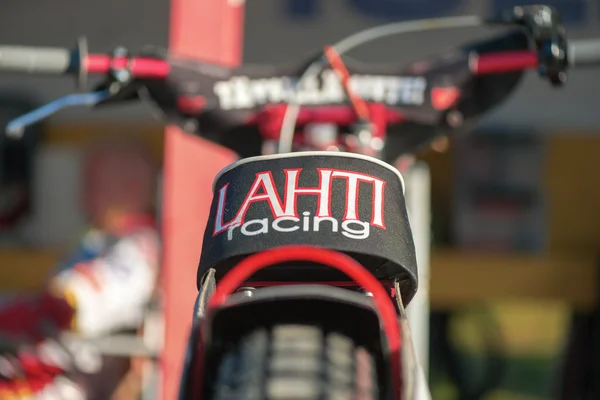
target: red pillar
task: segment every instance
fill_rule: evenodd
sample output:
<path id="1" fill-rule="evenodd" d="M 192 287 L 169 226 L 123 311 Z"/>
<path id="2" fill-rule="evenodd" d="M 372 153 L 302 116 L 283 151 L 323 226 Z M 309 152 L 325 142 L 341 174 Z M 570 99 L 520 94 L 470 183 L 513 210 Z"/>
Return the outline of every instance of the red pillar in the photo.
<path id="1" fill-rule="evenodd" d="M 212 196 L 212 179 L 219 170 L 236 159 L 231 152 L 197 137 L 186 134 L 174 127 L 168 127 L 166 131 L 163 197 L 163 230 L 164 252 L 161 285 L 165 317 L 165 346 L 162 360 L 163 370 L 162 394 L 160 398 L 166 400 L 176 399 L 185 349 L 191 325 L 193 306 L 196 295 L 196 273 L 205 226 Z M 243 27 L 243 2 L 231 0 L 171 0 L 170 37 L 170 51 L 175 53 L 231 66 L 237 65 L 241 58 Z"/>

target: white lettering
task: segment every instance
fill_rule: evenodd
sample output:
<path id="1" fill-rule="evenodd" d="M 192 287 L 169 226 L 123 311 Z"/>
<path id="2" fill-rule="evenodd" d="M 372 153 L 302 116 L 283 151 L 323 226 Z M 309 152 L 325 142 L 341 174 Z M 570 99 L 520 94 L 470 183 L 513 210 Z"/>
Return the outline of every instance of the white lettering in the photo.
<path id="1" fill-rule="evenodd" d="M 285 169 L 286 179 L 285 202 L 285 215 L 296 215 L 296 202 L 298 194 L 307 195 L 314 195 L 318 196 L 317 215 L 323 217 L 331 216 L 330 205 L 331 179 L 333 170 L 327 169 L 318 169 L 319 175 L 319 186 L 315 188 L 298 188 L 298 182 L 300 169 Z"/>
<path id="2" fill-rule="evenodd" d="M 228 183 L 219 190 L 219 194 L 215 222 L 215 227 L 213 236 L 226 230 L 232 225 L 239 225 L 243 223 L 245 215 L 249 207 L 253 202 L 262 201 L 267 201 L 275 217 L 284 216 L 283 206 L 276 191 L 274 182 L 270 172 L 264 172 L 256 175 L 255 180 L 243 203 L 234 219 L 227 223 L 223 222 L 226 197 L 227 193 Z M 262 187 L 264 193 L 257 194 Z"/>
<path id="3" fill-rule="evenodd" d="M 295 217 L 281 217 L 276 219 L 275 219 L 272 224 L 273 229 L 280 232 L 292 232 L 297 230 L 300 228 L 297 226 L 285 227 L 281 227 L 280 223 L 286 221 L 299 222 L 300 220 L 299 218 Z M 232 238 L 228 238 L 229 241 Z"/>
<path id="4" fill-rule="evenodd" d="M 342 230 L 343 228 L 342 234 L 348 238 L 357 239 L 365 239 L 369 237 L 370 231 L 370 226 L 367 222 L 347 220 L 342 222 Z M 352 224 L 357 224 L 363 228 L 360 230 L 353 229 L 349 226 Z"/>
<path id="5" fill-rule="evenodd" d="M 250 236 L 254 236 L 263 233 L 268 233 L 268 219 L 264 218 L 265 219 L 258 219 L 249 221 L 242 225 L 241 232 L 243 235 Z M 253 225 L 260 225 L 261 227 L 257 230 L 255 230 L 251 231 L 247 228 Z"/>
<path id="6" fill-rule="evenodd" d="M 235 101 L 237 108 L 243 108 L 241 109 L 251 108 L 255 107 L 256 103 L 254 96 L 252 96 L 250 81 L 247 77 L 242 76 L 240 77 L 235 77 L 231 79 Z"/>
<path id="7" fill-rule="evenodd" d="M 261 234 L 268 234 L 270 229 L 283 233 L 288 233 L 296 231 L 302 228 L 303 232 L 320 232 L 320 225 L 322 221 L 327 221 L 331 222 L 331 232 L 338 233 L 338 221 L 331 217 L 325 217 L 311 216 L 310 212 L 304 211 L 302 220 L 296 217 L 281 217 L 276 219 L 269 223 L 267 219 L 262 219 L 250 220 L 240 226 L 239 234 L 246 236 L 253 236 Z M 370 236 L 370 223 L 358 220 L 348 220 L 341 223 L 342 234 L 347 237 L 353 239 L 364 239 Z M 228 231 L 228 241 L 233 240 L 234 236 L 233 232 L 237 226 L 231 226 Z M 292 222 L 291 226 L 284 227 L 280 226 L 282 222 Z M 247 229 L 254 225 L 260 225 L 260 229 Z M 358 225 L 361 229 L 353 228 L 352 224 Z"/>
<path id="8" fill-rule="evenodd" d="M 302 213 L 304 217 L 303 220 L 303 230 L 304 232 L 308 232 L 310 228 L 310 220 L 309 218 L 310 214 L 311 213 L 306 211 Z"/>
<path id="9" fill-rule="evenodd" d="M 228 81 L 220 81 L 215 84 L 213 90 L 217 96 L 219 100 L 219 107 L 224 110 L 229 110 L 234 108 L 238 108 L 234 102 L 232 88 Z"/>
<path id="10" fill-rule="evenodd" d="M 233 237 L 233 233 L 235 229 L 239 227 L 241 225 L 237 224 L 239 225 L 233 225 L 229 226 L 228 230 L 227 231 L 228 236 L 228 240 L 231 241 Z"/>
<path id="11" fill-rule="evenodd" d="M 318 104 L 322 102 L 326 92 L 321 92 L 319 89 L 319 81 L 317 76 L 311 76 L 304 80 L 301 84 L 298 95 L 298 101 L 302 104 Z"/>
<path id="12" fill-rule="evenodd" d="M 343 102 L 346 95 L 343 87 L 335 71 L 331 70 L 326 70 L 321 74 L 321 78 L 323 83 L 323 96 L 321 97 L 322 103 L 316 103 L 319 104 L 332 104 L 339 103 Z"/>
<path id="13" fill-rule="evenodd" d="M 345 171 L 334 171 L 331 177 L 343 177 L 347 179 L 347 187 L 346 210 L 344 220 L 358 220 L 358 214 L 359 182 L 367 182 L 373 184 L 372 219 L 371 223 L 376 226 L 385 229 L 383 218 L 384 194 L 385 182 L 378 178 L 361 174 Z"/>
<path id="14" fill-rule="evenodd" d="M 218 201 L 215 219 L 214 235 L 215 235 L 227 229 L 231 224 L 224 224 L 223 219 L 224 221 L 224 211 L 227 191 L 229 184 L 225 184 L 218 192 Z"/>
<path id="15" fill-rule="evenodd" d="M 323 221 L 327 221 L 331 222 L 331 227 L 332 232 L 338 232 L 338 221 L 335 219 L 331 217 L 323 217 L 315 216 L 314 219 L 314 231 L 318 232 L 319 231 L 320 223 Z"/>
<path id="16" fill-rule="evenodd" d="M 317 168 L 319 179 L 318 187 L 299 187 L 298 184 L 302 168 L 284 169 L 285 181 L 283 188 L 283 202 L 280 197 L 271 172 L 269 171 L 257 173 L 255 179 L 235 215 L 229 222 L 224 222 L 224 211 L 232 208 L 226 204 L 228 183 L 218 190 L 216 211 L 213 234 L 214 236 L 227 230 L 227 240 L 231 241 L 236 236 L 235 229 L 240 227 L 239 234 L 246 236 L 254 236 L 269 233 L 271 228 L 278 232 L 286 233 L 301 230 L 305 232 L 320 232 L 322 221 L 328 221 L 331 232 L 338 232 L 340 222 L 331 214 L 333 186 L 333 179 L 337 178 L 345 180 L 346 186 L 344 202 L 345 206 L 341 226 L 344 236 L 354 239 L 363 239 L 369 236 L 369 228 L 364 228 L 364 224 L 376 226 L 381 229 L 386 229 L 384 219 L 385 182 L 377 177 L 350 171 Z M 359 215 L 360 183 L 370 184 L 372 189 L 369 204 L 371 211 L 371 223 L 362 222 Z M 268 218 L 256 219 L 244 221 L 250 205 L 255 202 L 266 202 L 274 219 L 271 223 Z M 317 196 L 316 215 L 312 216 L 310 211 L 303 211 L 301 218 L 297 210 L 298 196 Z M 363 229 L 352 228 L 351 222 L 358 223 Z"/>
<path id="17" fill-rule="evenodd" d="M 250 109 L 268 104 L 276 104 L 289 102 L 294 94 L 294 84 L 299 79 L 295 77 L 278 77 L 263 79 L 251 79 L 246 76 L 234 76 L 227 80 L 216 82 L 213 88 L 214 93 L 218 97 L 220 108 L 224 110 L 237 109 Z M 352 75 L 349 82 L 350 88 L 367 101 L 379 102 L 390 106 L 407 105 L 422 105 L 425 98 L 426 80 L 422 77 L 407 77 L 368 75 Z M 344 89 L 335 72 L 328 68 L 318 77 L 309 77 L 302 82 L 296 92 L 301 104 L 310 105 L 339 104 L 347 101 L 347 97 Z"/>

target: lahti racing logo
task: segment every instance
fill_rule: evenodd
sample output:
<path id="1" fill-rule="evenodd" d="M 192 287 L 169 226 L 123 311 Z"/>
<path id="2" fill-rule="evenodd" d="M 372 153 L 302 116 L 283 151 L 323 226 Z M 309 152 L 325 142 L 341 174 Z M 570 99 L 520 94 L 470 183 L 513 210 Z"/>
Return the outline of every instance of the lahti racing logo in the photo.
<path id="1" fill-rule="evenodd" d="M 302 169 L 285 169 L 285 183 L 282 200 L 279 194 L 271 172 L 268 171 L 257 173 L 254 182 L 234 217 L 230 222 L 224 222 L 224 212 L 232 207 L 226 204 L 229 182 L 218 190 L 218 201 L 213 236 L 227 232 L 228 240 L 232 240 L 238 234 L 246 236 L 254 236 L 275 231 L 280 233 L 311 232 L 327 231 L 341 234 L 350 239 L 365 239 L 369 237 L 371 226 L 386 230 L 384 219 L 384 199 L 385 181 L 372 176 L 350 171 L 318 168 L 319 182 L 318 187 L 298 187 L 298 181 Z M 333 217 L 331 207 L 333 179 L 344 179 L 346 184 L 345 199 L 345 212 L 341 221 Z M 372 206 L 370 222 L 360 221 L 358 213 L 361 182 L 372 185 L 372 195 L 368 199 Z M 267 202 L 272 214 L 273 219 L 267 218 L 255 219 L 246 221 L 245 218 L 250 206 L 257 202 Z M 317 196 L 317 208 L 313 211 L 297 209 L 298 196 Z"/>

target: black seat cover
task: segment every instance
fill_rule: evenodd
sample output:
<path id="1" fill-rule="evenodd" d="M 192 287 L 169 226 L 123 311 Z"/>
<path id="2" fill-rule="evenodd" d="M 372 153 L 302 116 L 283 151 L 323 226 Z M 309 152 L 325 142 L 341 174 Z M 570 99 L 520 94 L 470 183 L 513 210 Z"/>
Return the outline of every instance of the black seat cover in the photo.
<path id="1" fill-rule="evenodd" d="M 331 152 L 302 152 L 247 158 L 228 166 L 217 175 L 214 182 L 214 194 L 209 221 L 205 232 L 198 274 L 198 282 L 208 269 L 215 267 L 217 280 L 221 277 L 243 257 L 254 253 L 284 245 L 314 245 L 343 252 L 352 256 L 381 280 L 397 279 L 402 282 L 402 296 L 406 305 L 414 295 L 417 288 L 417 269 L 414 245 L 405 204 L 403 179 L 397 169 L 374 158 L 349 153 Z M 251 279 L 255 281 L 349 281 L 347 277 L 335 270 L 318 265 L 298 264 L 280 265 L 260 271 Z"/>

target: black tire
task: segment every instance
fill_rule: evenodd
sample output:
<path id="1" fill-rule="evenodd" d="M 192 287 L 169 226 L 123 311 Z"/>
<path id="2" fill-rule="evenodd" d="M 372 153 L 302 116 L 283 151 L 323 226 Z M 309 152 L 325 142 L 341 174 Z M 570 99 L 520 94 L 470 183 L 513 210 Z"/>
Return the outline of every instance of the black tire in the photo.
<path id="1" fill-rule="evenodd" d="M 344 335 L 336 333 L 325 333 L 318 327 L 306 325 L 278 325 L 269 330 L 265 328 L 255 330 L 246 335 L 229 350 L 222 354 L 217 363 L 216 377 L 211 396 L 213 400 L 375 400 L 379 397 L 378 381 L 374 358 L 365 348 L 355 345 L 351 339 Z"/>

